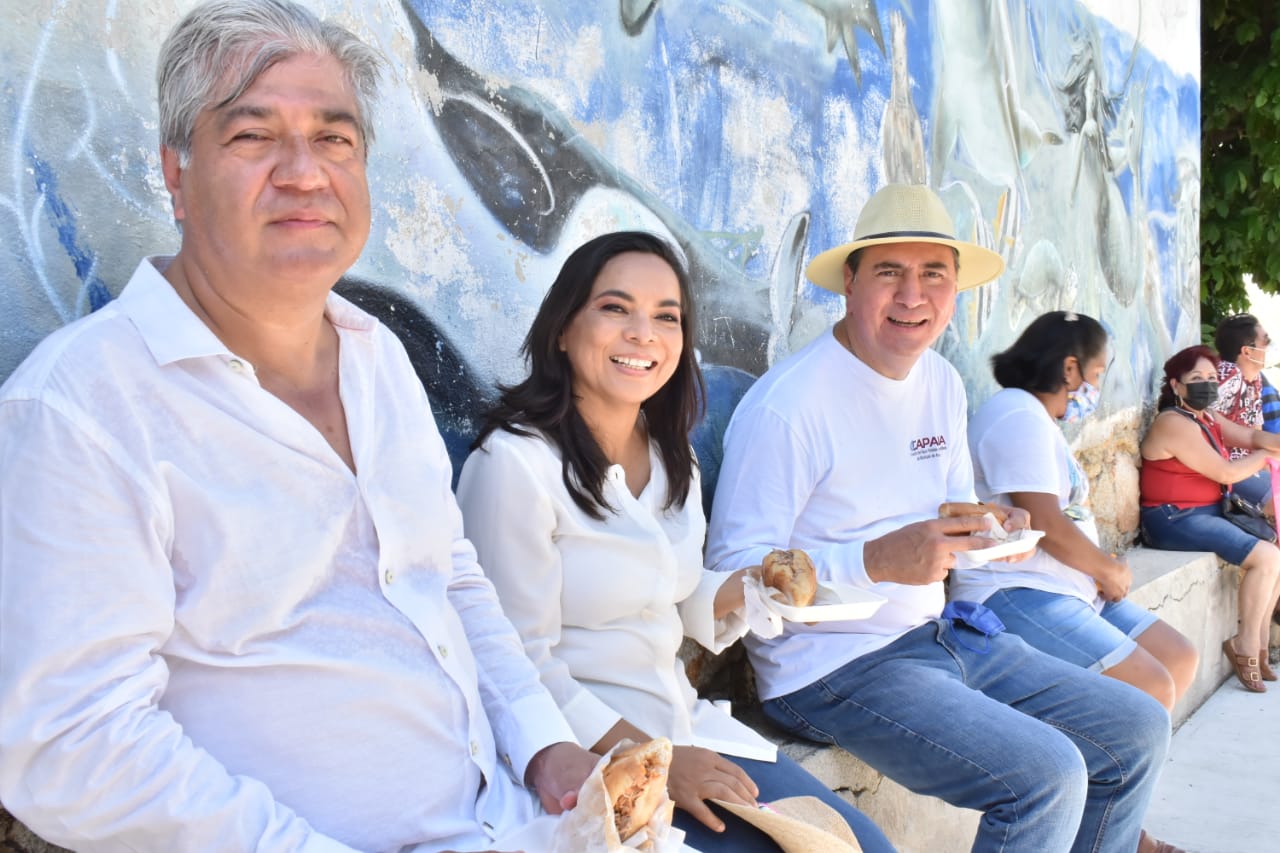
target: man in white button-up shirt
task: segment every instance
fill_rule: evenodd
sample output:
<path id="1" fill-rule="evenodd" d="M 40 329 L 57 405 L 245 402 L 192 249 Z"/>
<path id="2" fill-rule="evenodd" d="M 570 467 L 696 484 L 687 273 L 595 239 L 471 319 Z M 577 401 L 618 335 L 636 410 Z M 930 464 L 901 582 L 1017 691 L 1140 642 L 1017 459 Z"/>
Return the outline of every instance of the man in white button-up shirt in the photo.
<path id="1" fill-rule="evenodd" d="M 539 811 L 569 808 L 595 759 L 577 745 L 478 567 L 449 488 L 449 464 L 422 388 L 397 340 L 376 322 L 329 290 L 361 252 L 370 225 L 365 163 L 379 60 L 353 35 L 284 0 L 221 0 L 193 10 L 165 41 L 159 67 L 163 173 L 183 235 L 177 256 L 144 260 L 116 302 L 49 337 L 0 390 L 0 801 L 39 835 L 80 850 L 475 850 L 510 844 Z"/>

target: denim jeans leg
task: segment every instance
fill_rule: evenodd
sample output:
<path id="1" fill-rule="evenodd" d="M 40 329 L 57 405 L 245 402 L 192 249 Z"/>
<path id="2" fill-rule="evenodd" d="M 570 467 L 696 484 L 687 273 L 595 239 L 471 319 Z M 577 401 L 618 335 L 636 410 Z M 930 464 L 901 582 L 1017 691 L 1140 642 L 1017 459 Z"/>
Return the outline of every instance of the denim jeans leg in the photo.
<path id="1" fill-rule="evenodd" d="M 993 637 L 990 655 L 975 655 L 957 643 L 944 630 L 939 637 L 963 665 L 967 683 L 988 696 L 1038 720 L 1069 737 L 1083 757 L 1089 776 L 1088 793 L 1073 851 L 1129 853 L 1136 849 L 1143 819 L 1169 747 L 1170 725 L 1168 714 L 1160 704 L 1144 692 L 1125 683 L 1090 672 L 1033 649 L 1015 635 L 1003 634 Z"/>
<path id="2" fill-rule="evenodd" d="M 975 851 L 1066 851 L 1073 845 L 1086 804 L 1087 772 L 1081 753 L 1066 734 L 965 685 L 963 664 L 939 639 L 939 626 L 950 624 L 938 622 L 919 627 L 883 649 L 860 658 L 799 691 L 763 703 L 767 715 L 786 730 L 820 742 L 835 743 L 913 791 L 984 812 L 973 847 Z M 1021 674 L 1011 668 L 1009 679 L 1024 683 L 1033 674 Z M 994 643 L 988 656 L 966 651 L 967 656 L 1000 659 Z M 971 633 L 966 641 L 980 649 L 984 638 Z"/>

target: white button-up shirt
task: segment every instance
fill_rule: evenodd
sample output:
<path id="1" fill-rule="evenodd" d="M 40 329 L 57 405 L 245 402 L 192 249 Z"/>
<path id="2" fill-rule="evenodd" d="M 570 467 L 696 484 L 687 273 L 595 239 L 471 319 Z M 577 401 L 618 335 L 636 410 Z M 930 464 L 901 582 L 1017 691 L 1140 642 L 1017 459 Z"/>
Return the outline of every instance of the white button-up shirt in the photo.
<path id="1" fill-rule="evenodd" d="M 610 467 L 603 487 L 606 500 L 617 510 L 599 521 L 574 504 L 563 482 L 561 456 L 545 439 L 495 431 L 464 465 L 457 492 L 468 530 L 506 611 L 525 641 L 526 648 L 583 746 L 592 746 L 622 718 L 651 735 L 669 737 L 676 745 L 694 745 L 733 755 L 767 761 L 776 760 L 774 745 L 718 707 L 697 697 L 676 654 L 686 634 L 717 654 L 747 631 L 745 620 L 736 612 L 717 622 L 714 617 L 714 597 L 728 576 L 702 569 L 702 548 L 706 528 L 696 476 L 683 508 L 666 509 L 667 477 L 657 450 L 650 449 L 651 479 L 637 498 L 629 491 L 621 465 Z"/>
<path id="2" fill-rule="evenodd" d="M 384 327 L 334 294 L 326 311 L 340 338 L 340 387 L 357 473 L 351 471 L 310 422 L 258 385 L 252 364 L 228 351 L 146 260 L 118 300 L 47 338 L 0 390 L 0 802 L 41 836 L 80 850 L 394 850 L 474 849 L 535 816 L 535 800 L 518 782 L 538 749 L 573 737 L 480 571 L 449 488 L 450 466 L 423 391 L 400 345 Z"/>

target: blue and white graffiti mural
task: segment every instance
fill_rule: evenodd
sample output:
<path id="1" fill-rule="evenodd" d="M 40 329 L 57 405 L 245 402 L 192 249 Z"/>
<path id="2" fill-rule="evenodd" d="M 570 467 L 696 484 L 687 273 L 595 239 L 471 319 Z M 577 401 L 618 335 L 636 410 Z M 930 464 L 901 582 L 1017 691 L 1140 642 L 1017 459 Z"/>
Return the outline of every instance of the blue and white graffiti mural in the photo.
<path id="1" fill-rule="evenodd" d="M 669 235 L 687 256 L 703 308 L 698 344 L 705 363 L 756 373 L 818 333 L 841 312 L 838 299 L 805 283 L 802 265 L 817 251 L 848 238 L 858 210 L 876 187 L 890 180 L 928 182 L 944 196 L 963 234 L 998 249 L 1010 265 L 1000 283 L 966 295 L 940 347 L 970 381 L 975 404 L 993 389 L 986 361 L 1040 311 L 1069 306 L 1101 317 L 1114 335 L 1118 356 L 1107 380 L 1106 406 L 1114 412 L 1150 401 L 1152 365 L 1198 336 L 1198 65 L 1178 65 L 1198 47 L 1198 4 L 1177 0 L 1124 3 L 1124 21 L 1100 16 L 1101 0 L 474 0 L 326 0 L 313 4 L 376 43 L 391 61 L 370 170 L 375 208 L 373 234 L 344 289 L 402 333 L 443 416 L 464 436 L 467 417 L 498 383 L 521 375 L 518 344 L 561 259 L 584 239 L 609 228 L 643 226 Z M 173 251 L 177 239 L 157 165 L 153 70 L 159 40 L 190 2 L 48 0 L 12 10 L 0 36 L 6 167 L 0 174 L 0 205 L 8 236 L 0 262 L 0 378 L 6 376 L 41 336 L 112 298 L 142 255 Z"/>

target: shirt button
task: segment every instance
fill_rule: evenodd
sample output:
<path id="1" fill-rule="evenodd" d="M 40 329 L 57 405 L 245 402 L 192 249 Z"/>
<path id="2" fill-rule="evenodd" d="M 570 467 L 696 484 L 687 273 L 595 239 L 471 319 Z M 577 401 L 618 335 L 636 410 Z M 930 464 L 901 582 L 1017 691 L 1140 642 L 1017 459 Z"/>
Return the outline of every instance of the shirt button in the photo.
<path id="1" fill-rule="evenodd" d="M 230 369 L 234 372 L 241 374 L 245 372 L 245 364 L 239 359 L 232 358 L 229 362 Z"/>
<path id="2" fill-rule="evenodd" d="M 385 583 L 389 585 L 393 583 L 395 576 L 394 571 L 389 569 L 385 571 L 384 577 Z"/>
<path id="3" fill-rule="evenodd" d="M 513 768 L 513 763 L 511 758 L 509 754 L 503 754 L 503 760 L 509 768 Z"/>
<path id="4" fill-rule="evenodd" d="M 442 644 L 438 646 L 438 652 L 441 658 L 447 658 L 449 655 L 449 651 L 446 645 Z"/>
<path id="5" fill-rule="evenodd" d="M 472 757 L 477 756 L 480 750 L 480 746 L 478 742 L 474 740 L 470 741 L 470 753 Z"/>

